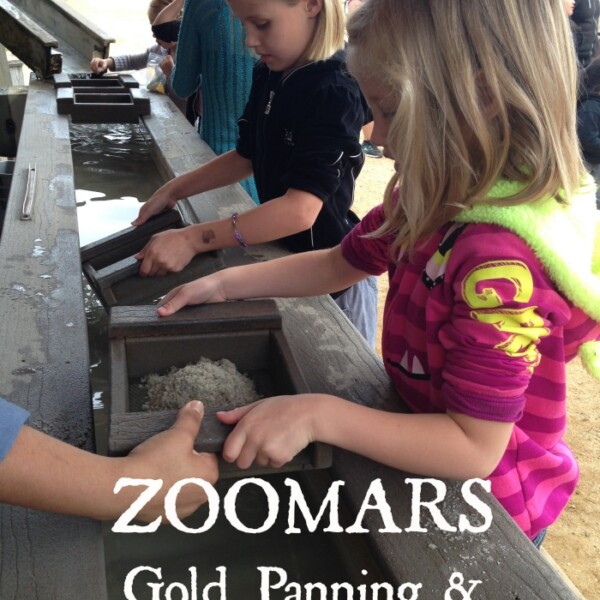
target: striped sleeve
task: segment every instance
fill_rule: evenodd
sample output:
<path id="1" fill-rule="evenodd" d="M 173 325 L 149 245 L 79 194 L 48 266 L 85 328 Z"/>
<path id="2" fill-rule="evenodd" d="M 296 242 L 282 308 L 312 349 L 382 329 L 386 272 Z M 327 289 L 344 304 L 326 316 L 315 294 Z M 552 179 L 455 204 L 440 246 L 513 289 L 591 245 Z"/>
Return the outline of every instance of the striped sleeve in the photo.
<path id="1" fill-rule="evenodd" d="M 521 418 L 525 403 L 525 394 L 531 391 L 534 378 L 539 376 L 540 363 L 550 355 L 562 355 L 564 346 L 563 331 L 571 315 L 571 307 L 555 288 L 534 254 L 522 240 L 510 232 L 494 226 L 469 227 L 460 237 L 453 249 L 446 276 L 452 283 L 453 305 L 451 319 L 439 331 L 440 340 L 445 350 L 444 388 L 445 404 L 451 410 L 486 419 L 514 422 Z M 554 395 L 559 388 L 548 387 L 546 392 Z"/>
<path id="2" fill-rule="evenodd" d="M 342 241 L 341 245 L 343 257 L 354 267 L 370 274 L 379 276 L 387 270 L 390 265 L 390 245 L 393 240 L 392 236 L 376 237 L 365 237 L 379 228 L 384 223 L 384 210 L 382 204 L 372 209 L 353 229 Z"/>

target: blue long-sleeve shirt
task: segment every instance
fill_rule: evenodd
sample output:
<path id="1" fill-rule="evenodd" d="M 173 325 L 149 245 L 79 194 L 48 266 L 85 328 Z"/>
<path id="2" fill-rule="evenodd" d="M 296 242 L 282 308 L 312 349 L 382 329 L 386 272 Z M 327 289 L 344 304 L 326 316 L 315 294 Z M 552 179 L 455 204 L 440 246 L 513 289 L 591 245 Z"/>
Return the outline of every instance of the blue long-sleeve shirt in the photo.
<path id="1" fill-rule="evenodd" d="M 252 70 L 256 60 L 250 53 L 245 44 L 245 35 L 241 22 L 233 17 L 231 10 L 225 0 L 185 0 L 176 54 L 175 68 L 172 74 L 171 83 L 176 94 L 181 97 L 189 97 L 202 85 L 202 117 L 200 123 L 200 136 L 218 156 L 235 148 L 238 135 L 238 120 L 244 111 L 252 83 Z M 257 203 L 258 197 L 252 178 L 241 184 Z"/>
<path id="2" fill-rule="evenodd" d="M 18 435 L 21 428 L 29 417 L 29 413 L 25 410 L 1 398 L 0 399 L 0 460 L 3 460 L 13 445 Z"/>

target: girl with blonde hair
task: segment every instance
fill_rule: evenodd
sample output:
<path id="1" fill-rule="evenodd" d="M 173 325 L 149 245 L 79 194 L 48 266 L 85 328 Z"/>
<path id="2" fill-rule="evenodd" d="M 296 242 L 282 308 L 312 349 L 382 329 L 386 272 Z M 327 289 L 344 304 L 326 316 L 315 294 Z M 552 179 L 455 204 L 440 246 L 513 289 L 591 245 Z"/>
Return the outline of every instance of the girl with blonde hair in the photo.
<path id="1" fill-rule="evenodd" d="M 236 147 L 194 170 L 170 181 L 157 190 L 143 207 L 133 225 L 140 225 L 153 215 L 175 205 L 177 200 L 240 181 L 254 174 L 260 205 L 241 214 L 234 213 L 230 217 L 156 234 L 136 257 L 140 260 L 140 276 L 154 276 L 182 270 L 196 254 L 238 245 L 242 247 L 278 240 L 292 253 L 335 247 L 359 220 L 351 210 L 355 182 L 364 162 L 359 141 L 359 132 L 365 120 L 366 105 L 356 81 L 347 73 L 344 50 L 344 14 L 340 0 L 229 0 L 231 11 L 244 25 L 247 47 L 260 58 L 255 68 L 248 102 L 239 120 L 239 135 Z M 341 290 L 336 290 L 335 301 L 372 346 L 376 343 L 377 291 L 375 278 L 370 278 Z"/>
<path id="2" fill-rule="evenodd" d="M 390 284 L 384 312 L 382 354 L 387 373 L 412 414 L 396 414 L 359 406 L 337 397 L 317 393 L 267 399 L 220 415 L 221 421 L 236 426 L 225 443 L 223 457 L 239 465 L 283 465 L 311 441 L 320 440 L 415 474 L 456 479 L 489 478 L 492 492 L 526 534 L 538 545 L 573 493 L 578 479 L 578 465 L 563 438 L 566 425 L 565 365 L 579 351 L 589 371 L 600 378 L 600 230 L 593 186 L 580 158 L 575 123 L 576 68 L 566 16 L 561 2 L 509 0 L 370 0 L 350 18 L 348 63 L 374 113 L 374 138 L 396 165 L 382 205 L 374 208 L 336 248 L 219 272 L 169 292 L 158 313 L 170 315 L 183 305 L 262 296 L 305 296 L 343 288 L 367 276 L 388 272 Z M 532 22 L 545 34 L 531 37 Z"/>

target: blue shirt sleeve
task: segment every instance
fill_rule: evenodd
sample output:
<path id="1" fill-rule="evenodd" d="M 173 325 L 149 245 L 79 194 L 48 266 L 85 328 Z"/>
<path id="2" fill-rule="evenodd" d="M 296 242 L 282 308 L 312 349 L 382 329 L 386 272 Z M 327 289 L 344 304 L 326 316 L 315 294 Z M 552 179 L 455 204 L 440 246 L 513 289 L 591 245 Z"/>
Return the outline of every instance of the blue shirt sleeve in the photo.
<path id="1" fill-rule="evenodd" d="M 22 426 L 29 417 L 29 412 L 1 398 L 0 399 L 0 461 L 3 460 L 13 445 L 18 434 Z"/>

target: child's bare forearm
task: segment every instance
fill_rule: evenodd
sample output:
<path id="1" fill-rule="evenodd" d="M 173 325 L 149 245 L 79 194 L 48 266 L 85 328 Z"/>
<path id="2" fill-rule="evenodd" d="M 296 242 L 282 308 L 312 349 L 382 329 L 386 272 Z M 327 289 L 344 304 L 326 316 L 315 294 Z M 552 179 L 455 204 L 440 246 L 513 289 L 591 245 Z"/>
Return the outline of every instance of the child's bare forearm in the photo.
<path id="1" fill-rule="evenodd" d="M 323 395 L 318 412 L 319 417 L 315 425 L 315 439 L 352 451 L 387 465 L 407 472 L 435 477 L 466 479 L 474 477 L 487 477 L 498 463 L 506 448 L 514 424 L 486 421 L 452 413 L 418 414 L 391 413 L 361 406 L 336 397 Z"/>
<path id="2" fill-rule="evenodd" d="M 187 305 L 266 297 L 302 297 L 326 294 L 345 289 L 367 277 L 367 273 L 354 268 L 343 258 L 340 247 L 330 249 L 301 253 L 259 263 L 225 269 L 172 289 L 160 302 L 157 309 L 159 316 L 165 317 L 171 315 Z"/>
<path id="3" fill-rule="evenodd" d="M 163 515 L 165 494 L 176 481 L 197 475 L 213 483 L 218 475 L 216 458 L 212 455 L 194 453 L 193 444 L 199 429 L 204 410 L 200 403 L 191 402 L 179 411 L 173 427 L 150 438 L 138 446 L 126 457 L 108 458 L 79 449 L 27 426 L 22 427 L 12 447 L 0 464 L 0 502 L 53 512 L 103 519 L 113 519 L 119 517 L 139 495 L 139 490 L 128 488 L 116 495 L 113 489 L 121 477 L 164 480 L 165 485 L 140 513 L 139 518 L 147 522 Z M 188 515 L 207 499 L 204 493 L 197 488 L 190 497 L 178 499 L 182 517 Z"/>
<path id="4" fill-rule="evenodd" d="M 365 278 L 367 274 L 352 267 L 343 257 L 339 246 L 335 248 L 296 254 L 278 259 L 241 267 L 237 267 L 218 272 L 221 278 L 221 288 L 227 299 L 237 299 L 263 297 L 305 297 L 331 293 L 348 287 Z"/>
<path id="5" fill-rule="evenodd" d="M 175 0 L 161 10 L 152 24 L 157 25 L 171 21 L 177 20 L 178 17 L 183 7 L 183 0 Z"/>
<path id="6" fill-rule="evenodd" d="M 79 450 L 26 426 L 21 431 L 13 447 L 4 461 L 0 465 L 0 501 L 41 510 L 102 518 L 109 518 L 114 515 L 109 507 L 117 504 L 111 490 L 118 477 L 118 466 L 120 462 Z"/>
<path id="7" fill-rule="evenodd" d="M 310 393 L 297 395 L 268 398 L 246 406 L 219 414 L 220 421 L 235 426 L 224 445 L 223 456 L 228 462 L 236 462 L 240 468 L 246 468 L 255 461 L 261 465 L 281 466 L 287 462 L 311 441 L 321 441 L 353 452 L 400 470 L 424 476 L 464 479 L 488 477 L 504 453 L 513 424 L 491 422 L 451 413 L 423 414 L 409 414 L 393 413 L 358 405 L 329 394 Z"/>
<path id="8" fill-rule="evenodd" d="M 151 217 L 169 208 L 173 208 L 178 200 L 240 181 L 252 174 L 251 162 L 239 155 L 236 151 L 232 150 L 191 171 L 181 175 L 167 182 L 154 192 L 147 202 L 143 204 L 137 218 L 131 223 L 135 226 L 142 225 Z"/>
<path id="9" fill-rule="evenodd" d="M 179 199 L 183 198 L 236 183 L 252 175 L 251 162 L 239 155 L 234 149 L 224 154 L 218 156 L 201 166 L 172 180 L 167 185 L 171 185 L 171 193 Z"/>

